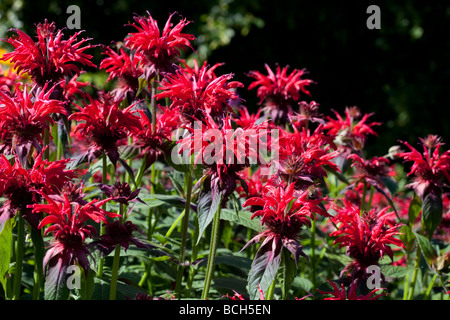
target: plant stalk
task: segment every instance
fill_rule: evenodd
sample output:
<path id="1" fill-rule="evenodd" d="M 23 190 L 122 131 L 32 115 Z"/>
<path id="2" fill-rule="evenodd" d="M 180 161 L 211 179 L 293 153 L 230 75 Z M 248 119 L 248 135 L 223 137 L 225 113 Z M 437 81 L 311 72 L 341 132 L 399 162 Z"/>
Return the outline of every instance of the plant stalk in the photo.
<path id="1" fill-rule="evenodd" d="M 102 182 L 103 184 L 107 184 L 107 163 L 106 154 L 107 153 L 103 152 L 102 159 Z M 101 278 L 103 275 L 104 258 L 100 256 L 99 262 L 97 276 Z M 105 227 L 102 221 L 100 224 L 100 236 L 104 234 L 105 230 Z M 105 204 L 102 208 L 102 209 L 106 210 L 106 206 Z M 105 196 L 102 197 L 105 198 Z"/>
<path id="2" fill-rule="evenodd" d="M 222 201 L 220 201 L 219 207 L 215 214 L 213 221 L 213 225 L 211 235 L 211 240 L 208 261 L 204 286 L 201 298 L 202 300 L 206 300 L 208 296 L 213 275 L 215 258 L 219 240 L 218 238 L 219 232 L 220 221 L 221 205 Z"/>
<path id="3" fill-rule="evenodd" d="M 183 276 L 184 266 L 183 266 L 185 258 L 186 252 L 186 247 L 188 230 L 190 207 L 191 203 L 192 183 L 193 183 L 191 169 L 186 174 L 186 179 L 185 183 L 187 191 L 186 192 L 186 201 L 185 210 L 182 228 L 182 240 L 180 249 L 179 260 L 179 264 L 177 268 L 176 287 L 176 294 L 179 299 L 181 296 L 181 285 Z"/>
<path id="4" fill-rule="evenodd" d="M 13 286 L 13 299 L 18 300 L 20 299 L 22 279 L 23 260 L 24 256 L 25 238 L 25 223 L 21 213 L 19 211 L 18 218 L 17 232 L 16 251 L 16 259 L 15 274 Z"/>
<path id="5" fill-rule="evenodd" d="M 414 295 L 415 287 L 419 269 L 420 265 L 421 255 L 421 250 L 419 244 L 417 247 L 416 259 L 415 264 L 414 271 L 411 283 L 410 285 L 409 294 L 408 300 L 412 300 Z"/>
<path id="6" fill-rule="evenodd" d="M 118 272 L 120 260 L 120 254 L 121 248 L 120 244 L 116 244 L 115 251 L 114 249 L 114 254 L 112 270 L 111 278 L 110 291 L 110 300 L 116 300 L 117 288 Z M 120 216 L 119 218 L 119 222 L 122 222 L 124 219 L 124 206 L 121 202 L 119 205 L 119 212 Z"/>

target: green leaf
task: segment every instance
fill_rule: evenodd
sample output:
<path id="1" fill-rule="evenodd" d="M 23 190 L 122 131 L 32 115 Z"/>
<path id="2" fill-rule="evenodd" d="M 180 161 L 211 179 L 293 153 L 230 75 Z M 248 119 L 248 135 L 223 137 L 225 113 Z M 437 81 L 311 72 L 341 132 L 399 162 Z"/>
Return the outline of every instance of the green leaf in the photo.
<path id="1" fill-rule="evenodd" d="M 309 293 L 313 286 L 312 282 L 309 279 L 298 276 L 294 279 L 294 280 L 292 284 L 293 287 L 302 289 L 307 292 Z"/>
<path id="2" fill-rule="evenodd" d="M 7 292 L 7 276 L 9 268 L 11 256 L 12 242 L 12 231 L 15 223 L 15 219 L 9 219 L 0 226 L 0 281 L 2 285 L 5 292 Z"/>
<path id="3" fill-rule="evenodd" d="M 443 208 L 442 194 L 439 192 L 431 192 L 426 194 L 422 205 L 422 221 L 425 228 L 429 237 L 431 237 L 439 224 L 442 218 Z"/>
<path id="4" fill-rule="evenodd" d="M 384 176 L 386 177 L 381 177 L 381 179 L 391 194 L 393 196 L 398 190 L 398 185 L 396 181 L 390 177 Z"/>
<path id="5" fill-rule="evenodd" d="M 437 254 L 434 248 L 433 248 L 429 239 L 415 232 L 414 232 L 422 253 L 430 269 L 432 265 L 432 261 L 437 257 Z"/>
<path id="6" fill-rule="evenodd" d="M 405 277 L 408 273 L 414 270 L 414 266 L 405 266 L 407 267 L 399 266 L 395 266 L 391 264 L 386 264 L 388 265 L 380 265 L 380 269 L 383 275 L 387 277 L 397 278 L 401 278 Z"/>
<path id="7" fill-rule="evenodd" d="M 200 191 L 199 197 L 197 211 L 198 209 L 198 216 L 199 232 L 197 241 L 197 245 L 203 235 L 204 232 L 209 225 L 212 221 L 217 211 L 222 203 L 222 192 L 219 191 L 218 188 L 211 188 L 208 192 Z"/>
<path id="8" fill-rule="evenodd" d="M 82 270 L 81 283 L 81 287 L 80 291 L 81 299 L 84 300 L 90 300 L 94 292 L 95 286 L 94 275 L 94 271 L 90 269 L 89 269 L 87 273 L 83 272 Z M 80 269 L 83 270 L 82 268 Z"/>
<path id="9" fill-rule="evenodd" d="M 260 219 L 258 218 L 251 219 L 252 213 L 248 211 L 240 211 L 236 212 L 235 210 L 226 209 L 222 209 L 221 214 L 221 219 L 229 221 L 244 226 L 253 230 L 257 232 L 262 232 L 263 228 L 260 222 Z"/>
<path id="10" fill-rule="evenodd" d="M 248 286 L 249 290 L 250 300 L 255 300 L 259 299 L 259 294 L 258 285 L 260 286 L 262 291 L 265 296 L 268 289 L 272 283 L 276 276 L 281 260 L 281 250 L 277 253 L 272 252 L 271 249 L 262 251 L 262 247 L 258 251 L 252 264 L 248 277 Z"/>
<path id="11" fill-rule="evenodd" d="M 415 222 L 422 209 L 422 202 L 417 194 L 414 194 L 414 196 L 410 203 L 408 211 L 408 215 L 409 223 L 411 226 Z"/>
<path id="12" fill-rule="evenodd" d="M 120 162 L 128 174 L 131 180 L 136 187 L 136 182 L 134 173 L 131 167 L 128 165 L 126 161 L 119 157 L 118 161 Z"/>
<path id="13" fill-rule="evenodd" d="M 288 300 L 289 291 L 296 275 L 297 271 L 297 266 L 295 262 L 291 257 L 291 253 L 287 249 L 283 248 L 281 262 L 278 271 L 277 277 L 279 282 L 281 286 L 282 294 L 282 300 Z"/>
<path id="14" fill-rule="evenodd" d="M 408 225 L 403 225 L 400 229 L 400 239 L 403 243 L 405 245 L 405 249 L 409 252 L 411 252 L 413 250 L 416 237 L 415 236 L 410 226 Z"/>
<path id="15" fill-rule="evenodd" d="M 67 282 L 69 275 L 67 272 L 67 264 L 62 257 L 58 257 L 53 259 L 48 263 L 45 283 L 44 294 L 44 300 L 67 300 L 69 296 L 70 292 L 66 282 Z"/>

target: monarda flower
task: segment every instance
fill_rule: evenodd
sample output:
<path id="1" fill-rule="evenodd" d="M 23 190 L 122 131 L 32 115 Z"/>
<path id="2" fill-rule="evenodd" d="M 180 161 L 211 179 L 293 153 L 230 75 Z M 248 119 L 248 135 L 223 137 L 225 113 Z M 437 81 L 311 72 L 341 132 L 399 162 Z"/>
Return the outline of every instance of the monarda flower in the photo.
<path id="1" fill-rule="evenodd" d="M 365 181 L 374 186 L 380 189 L 384 187 L 384 181 L 382 181 L 392 175 L 392 171 L 389 165 L 389 160 L 384 157 L 379 157 L 375 156 L 369 159 L 365 159 L 357 154 L 351 154 L 346 158 L 352 160 L 352 164 L 351 166 L 355 168 L 355 172 L 353 176 L 353 180 L 357 182 L 363 182 Z"/>
<path id="2" fill-rule="evenodd" d="M 250 90 L 257 87 L 257 96 L 260 100 L 260 104 L 264 104 L 264 112 L 269 115 L 276 124 L 286 124 L 289 119 L 289 115 L 293 115 L 293 108 L 299 101 L 301 97 L 301 92 L 308 95 L 311 93 L 305 88 L 314 82 L 309 79 L 303 79 L 302 77 L 305 73 L 304 69 L 301 70 L 295 69 L 288 75 L 288 66 L 281 68 L 277 65 L 275 74 L 267 64 L 264 64 L 268 74 L 265 75 L 258 71 L 249 71 L 248 76 L 256 80 L 250 84 L 248 88 Z"/>
<path id="3" fill-rule="evenodd" d="M 305 100 L 299 103 L 299 111 L 290 116 L 290 120 L 293 126 L 297 128 L 303 128 L 301 127 L 309 128 L 309 123 L 317 123 L 323 125 L 325 124 L 325 120 L 323 118 L 322 114 L 319 113 L 319 104 L 313 100 L 308 104 Z"/>
<path id="4" fill-rule="evenodd" d="M 130 52 L 125 48 L 120 48 L 119 53 L 108 47 L 103 47 L 103 54 L 107 56 L 100 62 L 100 69 L 104 69 L 108 73 L 108 77 L 107 81 L 118 79 L 118 86 L 112 91 L 115 101 L 121 101 L 126 97 L 131 104 L 135 100 L 139 87 L 139 77 L 143 75 L 144 71 L 141 61 L 143 57 L 139 52 Z"/>
<path id="5" fill-rule="evenodd" d="M 29 213 L 28 205 L 35 203 L 39 203 L 42 198 L 40 193 L 51 194 L 55 194 L 60 193 L 64 185 L 78 176 L 77 170 L 69 170 L 65 169 L 70 159 L 55 161 L 42 160 L 43 152 L 37 156 L 32 169 L 27 169 L 22 167 L 17 155 L 13 164 L 9 162 L 3 154 L 0 158 L 0 197 L 5 197 L 6 200 L 0 210 L 0 224 L 3 224 L 7 219 L 11 218 L 20 211 L 24 218 L 29 222 L 32 227 L 37 228 L 38 217 Z"/>
<path id="6" fill-rule="evenodd" d="M 131 186 L 127 183 L 121 183 L 120 181 L 116 181 L 115 185 L 110 185 L 100 184 L 99 187 L 106 196 L 111 200 L 118 203 L 128 206 L 129 202 L 134 201 L 138 201 L 145 204 L 138 196 L 140 189 L 137 189 L 131 192 Z"/>
<path id="7" fill-rule="evenodd" d="M 185 69 L 179 69 L 174 74 L 170 74 L 165 77 L 161 84 L 159 90 L 163 91 L 155 96 L 158 100 L 164 98 L 169 98 L 172 102 L 170 106 L 171 109 L 178 109 L 181 114 L 186 117 L 188 121 L 201 120 L 205 119 L 205 113 L 209 114 L 215 121 L 220 122 L 224 115 L 233 111 L 229 104 L 230 100 L 239 99 L 234 89 L 243 86 L 240 82 L 234 81 L 229 81 L 233 78 L 233 74 L 226 74 L 218 77 L 212 76 L 210 71 L 205 64 L 195 73 Z"/>
<path id="8" fill-rule="evenodd" d="M 412 188 L 422 201 L 422 221 L 427 233 L 431 237 L 441 221 L 443 213 L 443 187 L 448 185 L 450 178 L 450 150 L 444 151 L 441 155 L 440 149 L 443 144 L 440 137 L 434 135 L 430 135 L 424 139 L 420 139 L 423 147 L 423 152 L 421 153 L 406 142 L 402 142 L 410 149 L 410 152 L 402 152 L 397 155 L 405 160 L 403 162 L 413 162 L 408 176 L 414 175 L 413 181 L 405 187 Z"/>
<path id="9" fill-rule="evenodd" d="M 100 251 L 103 255 L 107 255 L 113 251 L 117 245 L 119 245 L 124 248 L 125 252 L 128 249 L 130 244 L 134 244 L 137 248 L 150 248 L 150 245 L 139 239 L 133 236 L 133 233 L 138 230 L 138 227 L 130 221 L 113 221 L 105 225 L 105 233 L 99 237 L 101 238 L 93 242 L 88 246 L 94 247 Z"/>
<path id="10" fill-rule="evenodd" d="M 108 95 L 104 95 L 98 99 L 94 99 L 88 95 L 89 103 L 83 102 L 84 107 L 78 106 L 80 111 L 69 116 L 69 120 L 74 120 L 79 122 L 75 128 L 75 132 L 79 131 L 82 135 L 86 135 L 92 144 L 87 152 L 88 160 L 90 161 L 101 156 L 103 151 L 115 166 L 119 158 L 118 145 L 119 141 L 127 137 L 132 132 L 142 129 L 141 123 L 138 116 L 134 115 L 132 109 L 136 106 L 133 104 L 121 111 L 119 102 L 115 101 Z"/>
<path id="11" fill-rule="evenodd" d="M 305 190 L 318 181 L 321 182 L 327 175 L 326 169 L 336 171 L 340 170 L 332 160 L 338 155 L 337 151 L 333 150 L 333 142 L 323 133 L 321 125 L 313 132 L 303 127 L 300 132 L 296 127 L 292 133 L 284 131 L 280 138 L 279 159 L 275 161 L 278 163 L 278 174 L 282 180 L 288 183 L 295 183 L 297 190 Z"/>
<path id="12" fill-rule="evenodd" d="M 0 91 L 0 126 L 7 136 L 9 135 L 12 150 L 18 155 L 23 167 L 26 167 L 27 159 L 33 149 L 41 152 L 43 144 L 45 130 L 55 123 L 51 115 L 58 114 L 68 114 L 62 102 L 50 98 L 53 88 L 50 88 L 47 92 L 45 89 L 36 91 L 35 96 L 30 93 L 26 85 L 22 91 L 17 83 L 13 96 Z"/>
<path id="13" fill-rule="evenodd" d="M 282 249 L 285 248 L 292 254 L 296 264 L 300 256 L 306 256 L 299 241 L 299 234 L 303 227 L 311 227 L 311 219 L 314 219 L 314 213 L 324 216 L 328 216 L 328 214 L 321 204 L 325 199 L 321 198 L 314 199 L 310 199 L 307 191 L 303 192 L 298 198 L 294 194 L 294 184 L 290 184 L 284 188 L 270 185 L 266 186 L 262 196 L 251 198 L 244 202 L 243 207 L 256 206 L 262 209 L 253 212 L 252 218 L 261 217 L 261 223 L 264 227 L 264 231 L 257 235 L 246 244 L 242 250 L 250 245 L 258 242 L 262 239 L 264 239 L 260 247 L 257 252 L 249 274 L 249 283 L 252 287 L 249 291 L 255 294 L 256 290 L 255 285 L 261 282 L 262 276 L 267 277 L 266 269 L 274 278 L 280 264 Z M 272 281 L 265 282 L 261 285 L 264 293 Z"/>
<path id="14" fill-rule="evenodd" d="M 401 142 L 411 150 L 408 152 L 401 152 L 396 154 L 406 162 L 413 162 L 408 176 L 414 175 L 414 179 L 412 183 L 408 184 L 407 187 L 413 188 L 419 197 L 423 200 L 426 194 L 434 190 L 441 190 L 446 183 L 450 181 L 450 150 L 446 150 L 441 155 L 440 149 L 443 144 L 440 137 L 434 135 L 430 135 L 425 139 L 420 138 L 422 145 L 422 153 L 413 147 L 407 142 Z"/>
<path id="15" fill-rule="evenodd" d="M 347 155 L 351 152 L 361 150 L 364 146 L 369 135 L 377 136 L 377 133 L 371 128 L 382 124 L 378 122 L 368 122 L 368 120 L 374 113 L 364 114 L 361 118 L 361 113 L 358 107 L 345 107 L 345 119 L 343 119 L 339 113 L 333 110 L 336 116 L 336 120 L 327 116 L 326 123 L 324 126 L 324 130 L 328 131 L 328 134 L 335 137 L 336 144 L 343 148 L 343 152 Z"/>
<path id="16" fill-rule="evenodd" d="M 352 282 L 347 292 L 344 283 L 340 283 L 340 289 L 333 281 L 329 280 L 328 281 L 335 291 L 329 292 L 319 290 L 317 291 L 323 295 L 332 295 L 333 297 L 324 298 L 324 300 L 376 300 L 380 297 L 386 295 L 383 293 L 375 295 L 376 292 L 384 289 L 378 288 L 374 289 L 365 295 L 363 294 L 357 295 L 357 289 L 358 285 L 357 282 Z"/>
<path id="17" fill-rule="evenodd" d="M 171 109 L 159 106 L 161 111 L 156 113 L 156 125 L 154 129 L 153 126 L 151 115 L 143 110 L 139 110 L 141 125 L 142 129 L 134 133 L 133 136 L 135 145 L 140 149 L 141 154 L 144 159 L 146 168 L 150 167 L 158 158 L 160 156 L 168 152 L 170 148 L 173 131 L 179 128 L 183 120 L 179 113 L 176 109 Z"/>
<path id="18" fill-rule="evenodd" d="M 54 85 L 62 80 L 67 76 L 79 75 L 81 70 L 78 64 L 94 67 L 96 66 L 91 62 L 92 56 L 84 52 L 93 46 L 84 44 L 91 39 L 76 40 L 82 31 L 76 32 L 65 41 L 62 30 L 56 31 L 56 27 L 54 23 L 45 22 L 39 23 L 36 28 L 37 38 L 37 43 L 31 37 L 20 30 L 15 30 L 17 35 L 7 39 L 4 41 L 14 46 L 14 51 L 9 53 L 4 54 L 0 60 L 6 61 L 10 60 L 14 65 L 20 75 L 26 72 L 39 87 L 43 87 L 47 83 Z"/>
<path id="19" fill-rule="evenodd" d="M 135 23 L 131 25 L 139 32 L 129 34 L 125 41 L 125 46 L 138 52 L 143 56 L 143 63 L 146 68 L 145 75 L 148 80 L 152 79 L 157 73 L 175 72 L 175 65 L 178 61 L 181 51 L 186 48 L 191 46 L 190 42 L 196 38 L 193 35 L 182 33 L 183 28 L 190 23 L 185 19 L 180 20 L 177 25 L 173 26 L 171 20 L 175 12 L 170 15 L 162 31 L 160 31 L 157 21 L 147 12 L 149 17 L 134 16 Z"/>
<path id="20" fill-rule="evenodd" d="M 334 240 L 334 244 L 339 244 L 340 248 L 346 247 L 347 253 L 354 260 L 341 271 L 341 277 L 347 276 L 351 279 L 357 279 L 364 282 L 367 278 L 367 268 L 370 266 L 377 266 L 381 258 L 385 255 L 389 256 L 393 261 L 393 250 L 389 245 L 394 245 L 403 248 L 403 243 L 396 237 L 399 233 L 399 229 L 402 225 L 395 222 L 395 215 L 390 211 L 388 206 L 378 211 L 374 208 L 368 211 L 364 211 L 361 216 L 359 207 L 353 205 L 345 201 L 345 207 L 340 209 L 335 217 L 336 221 L 339 225 L 337 230 L 330 234 L 331 237 L 338 237 Z"/>
<path id="21" fill-rule="evenodd" d="M 77 264 L 81 266 L 87 274 L 90 267 L 89 258 L 90 252 L 86 243 L 86 238 L 95 238 L 97 234 L 96 228 L 92 223 L 108 222 L 107 217 L 112 218 L 117 217 L 118 215 L 99 208 L 110 199 L 100 201 L 96 199 L 84 205 L 76 204 L 72 204 L 65 194 L 63 202 L 53 200 L 44 194 L 43 195 L 48 204 L 35 204 L 30 206 L 33 213 L 45 213 L 46 215 L 42 220 L 38 227 L 41 229 L 45 227 L 44 235 L 52 234 L 54 238 L 44 258 L 44 266 L 46 266 L 46 281 L 56 283 L 67 276 L 66 271 L 68 266 Z"/>
<path id="22" fill-rule="evenodd" d="M 211 190 L 223 192 L 223 197 L 226 198 L 236 189 L 236 181 L 241 180 L 239 172 L 253 164 L 260 164 L 260 157 L 259 151 L 264 147 L 260 138 L 263 134 L 270 135 L 265 127 L 256 126 L 252 128 L 245 129 L 233 127 L 231 116 L 229 115 L 223 118 L 219 124 L 215 122 L 208 114 L 205 122 L 195 122 L 199 127 L 187 127 L 191 135 L 179 141 L 181 147 L 177 149 L 190 159 L 190 155 L 195 155 L 194 164 L 202 164 L 205 168 L 205 173 L 206 181 L 210 182 Z"/>

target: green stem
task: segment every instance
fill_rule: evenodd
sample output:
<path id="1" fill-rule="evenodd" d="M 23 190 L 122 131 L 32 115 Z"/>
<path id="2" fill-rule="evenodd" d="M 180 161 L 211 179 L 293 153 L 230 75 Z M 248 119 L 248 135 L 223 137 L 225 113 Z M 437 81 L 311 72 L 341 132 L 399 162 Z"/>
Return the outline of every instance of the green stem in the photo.
<path id="1" fill-rule="evenodd" d="M 116 244 L 113 261 L 112 272 L 111 276 L 110 293 L 110 300 L 114 300 L 116 299 L 117 287 L 118 274 L 120 259 L 120 254 L 121 248 L 120 244 Z M 120 216 L 119 218 L 119 222 L 122 222 L 124 219 L 124 206 L 121 202 L 119 205 L 119 212 Z"/>
<path id="2" fill-rule="evenodd" d="M 181 285 L 183 274 L 184 267 L 183 264 L 185 259 L 186 251 L 186 247 L 188 230 L 190 207 L 191 203 L 192 183 L 193 183 L 191 169 L 186 174 L 185 189 L 187 189 L 186 194 L 186 199 L 185 210 L 182 228 L 182 240 L 180 250 L 179 260 L 179 264 L 177 268 L 176 287 L 176 294 L 179 299 L 180 297 L 181 289 Z"/>
<path id="3" fill-rule="evenodd" d="M 24 256 L 25 236 L 25 229 L 24 231 L 25 226 L 24 219 L 20 212 L 18 215 L 17 237 L 16 248 L 16 259 L 15 274 L 13 288 L 13 294 L 14 292 L 13 299 L 18 300 L 20 299 L 22 279 L 23 260 Z"/>
<path id="4" fill-rule="evenodd" d="M 313 289 L 312 289 L 313 291 L 316 287 L 316 270 L 315 251 L 315 242 L 316 224 L 315 217 L 314 215 L 312 220 L 311 218 L 311 266 L 312 268 L 311 273 Z"/>
<path id="5" fill-rule="evenodd" d="M 268 289 L 266 293 L 266 295 L 265 300 L 273 300 L 276 284 L 276 279 L 274 279 Z"/>
<path id="6" fill-rule="evenodd" d="M 110 294 L 109 299 L 111 300 L 115 300 L 116 298 L 117 287 L 118 273 L 120 258 L 121 245 L 117 244 L 114 251 L 114 255 L 113 262 L 111 278 L 110 290 Z"/>
<path id="7" fill-rule="evenodd" d="M 424 298 L 424 300 L 428 300 L 430 294 L 437 278 L 438 278 L 438 274 L 436 273 L 435 273 L 426 291 Z"/>
<path id="8" fill-rule="evenodd" d="M 421 255 L 421 251 L 420 246 L 417 246 L 417 249 L 416 258 L 413 276 L 410 286 L 409 294 L 409 298 L 407 299 L 411 300 L 413 299 L 415 288 L 417 277 L 420 265 Z"/>
<path id="9" fill-rule="evenodd" d="M 202 294 L 201 299 L 206 300 L 208 296 L 214 269 L 214 263 L 218 244 L 218 240 L 220 221 L 221 205 L 222 201 L 221 200 L 217 211 L 213 220 L 213 224 L 211 236 L 211 240 L 207 267 L 205 280 Z"/>
<path id="10" fill-rule="evenodd" d="M 190 267 L 187 283 L 186 285 L 187 293 L 187 297 L 189 297 L 190 291 L 189 291 L 192 287 L 193 282 L 196 271 L 196 269 L 192 264 Z M 192 249 L 191 261 L 193 262 L 197 260 L 199 248 L 199 246 L 194 246 Z M 198 221 L 196 221 L 195 226 L 195 228 L 192 235 L 192 239 L 197 239 L 198 237 L 199 232 L 198 228 Z"/>
<path id="11" fill-rule="evenodd" d="M 408 300 L 408 296 L 409 280 L 409 273 L 407 273 L 404 280 L 404 287 L 403 300 Z"/>
<path id="12" fill-rule="evenodd" d="M 103 184 L 107 184 L 107 161 L 106 154 L 107 153 L 103 152 L 102 159 L 102 182 Z M 97 276 L 101 278 L 103 275 L 104 259 L 102 256 L 99 260 L 99 262 Z M 105 226 L 101 221 L 100 226 L 100 236 L 104 234 L 105 230 Z M 103 205 L 102 209 L 106 210 L 106 205 Z"/>

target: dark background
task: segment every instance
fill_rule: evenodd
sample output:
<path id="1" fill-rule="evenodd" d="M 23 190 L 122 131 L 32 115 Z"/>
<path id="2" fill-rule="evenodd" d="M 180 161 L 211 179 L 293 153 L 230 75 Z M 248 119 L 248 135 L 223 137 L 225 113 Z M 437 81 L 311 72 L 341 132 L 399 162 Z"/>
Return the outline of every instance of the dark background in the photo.
<path id="1" fill-rule="evenodd" d="M 401 1 L 344 1 L 326 1 L 247 0 L 139 1 L 135 0 L 59 1 L 43 1 L 23 0 L 23 7 L 17 12 L 25 31 L 30 34 L 34 34 L 34 24 L 44 20 L 55 21 L 58 27 L 64 27 L 69 16 L 66 12 L 67 5 L 76 4 L 81 8 L 81 28 L 85 31 L 84 36 L 94 38 L 91 42 L 107 44 L 122 40 L 126 34 L 135 29 L 124 25 L 132 21 L 133 13 L 145 15 L 148 10 L 162 28 L 170 13 L 175 11 L 193 22 L 185 29 L 200 39 L 192 45 L 207 47 L 210 42 L 220 37 L 220 32 L 212 27 L 205 27 L 208 16 L 220 21 L 217 28 L 225 26 L 232 33 L 228 40 L 203 54 L 210 64 L 225 62 L 225 66 L 218 69 L 218 73 L 235 73 L 235 79 L 242 82 L 247 86 L 252 80 L 245 75 L 249 70 L 258 70 L 265 73 L 264 64 L 268 63 L 273 69 L 278 62 L 282 67 L 289 64 L 290 70 L 306 68 L 309 72 L 308 77 L 318 83 L 310 87 L 311 97 L 304 96 L 305 100 L 314 100 L 320 104 L 322 113 L 332 116 L 331 109 L 342 112 L 346 106 L 357 106 L 365 113 L 374 112 L 373 121 L 383 122 L 382 126 L 376 128 L 379 138 L 370 138 L 367 149 L 369 155 L 385 155 L 390 147 L 400 139 L 407 140 L 414 145 L 427 134 L 439 134 L 445 141 L 450 142 L 450 128 L 448 122 L 450 71 L 450 4 L 443 1 L 430 2 L 409 0 Z M 365 24 L 370 14 L 365 12 L 370 4 L 377 4 L 381 10 L 381 30 L 369 30 Z M 257 107 L 256 91 L 244 89 L 240 92 L 250 110 Z M 174 17 L 173 22 L 177 23 L 180 18 Z"/>

